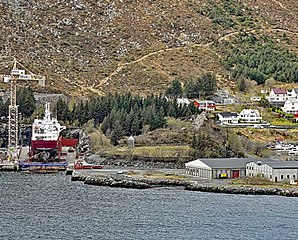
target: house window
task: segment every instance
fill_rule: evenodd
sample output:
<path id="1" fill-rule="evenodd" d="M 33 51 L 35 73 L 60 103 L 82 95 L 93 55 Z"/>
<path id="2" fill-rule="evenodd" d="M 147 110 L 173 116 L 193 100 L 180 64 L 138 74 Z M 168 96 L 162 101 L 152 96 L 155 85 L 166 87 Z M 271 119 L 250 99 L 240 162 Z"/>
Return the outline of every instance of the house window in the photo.
<path id="1" fill-rule="evenodd" d="M 283 179 L 283 175 L 281 175 L 281 179 Z"/>
<path id="2" fill-rule="evenodd" d="M 291 178 L 289 177 L 291 176 L 287 175 L 287 179 Z"/>
<path id="3" fill-rule="evenodd" d="M 272 175 L 270 175 L 270 179 L 272 179 Z"/>
<path id="4" fill-rule="evenodd" d="M 295 175 L 293 175 L 293 179 L 295 179 Z"/>

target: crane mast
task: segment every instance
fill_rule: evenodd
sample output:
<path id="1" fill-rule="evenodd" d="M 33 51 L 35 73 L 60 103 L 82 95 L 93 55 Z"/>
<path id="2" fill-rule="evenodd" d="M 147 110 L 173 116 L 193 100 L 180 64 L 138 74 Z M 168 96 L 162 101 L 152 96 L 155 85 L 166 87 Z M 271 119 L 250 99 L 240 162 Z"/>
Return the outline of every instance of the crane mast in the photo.
<path id="1" fill-rule="evenodd" d="M 33 80 L 38 81 L 39 85 L 44 86 L 45 84 L 45 77 L 40 75 L 36 75 L 28 70 L 23 66 L 14 58 L 14 63 L 13 68 L 10 73 L 10 75 L 4 75 L 4 82 L 10 82 L 11 96 L 9 108 L 9 112 L 8 133 L 8 160 L 12 161 L 17 160 L 19 155 L 18 136 L 19 136 L 18 129 L 19 117 L 17 101 L 17 82 L 22 81 L 28 81 Z M 17 64 L 21 65 L 25 69 L 18 69 Z"/>

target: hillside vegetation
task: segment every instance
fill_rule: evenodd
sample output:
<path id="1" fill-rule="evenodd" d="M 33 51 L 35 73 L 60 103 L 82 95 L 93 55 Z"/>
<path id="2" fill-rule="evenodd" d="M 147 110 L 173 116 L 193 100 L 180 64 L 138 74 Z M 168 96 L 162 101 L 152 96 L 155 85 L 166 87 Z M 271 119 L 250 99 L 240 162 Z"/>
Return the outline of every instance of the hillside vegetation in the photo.
<path id="1" fill-rule="evenodd" d="M 94 95 L 104 95 L 110 91 L 117 92 L 128 90 L 143 95 L 163 92 L 172 80 L 178 79 L 184 83 L 206 72 L 213 72 L 217 77 L 219 86 L 234 86 L 240 74 L 262 83 L 269 77 L 282 81 L 297 81 L 298 27 L 297 22 L 298 4 L 296 0 L 180 0 L 170 0 L 158 1 L 154 0 L 116 1 L 72 0 L 50 0 L 38 1 L 32 0 L 8 1 L 0 0 L 0 73 L 8 73 L 11 66 L 8 62 L 12 60 L 12 56 L 16 56 L 20 62 L 34 72 L 46 75 L 48 80 L 46 90 L 84 98 Z M 278 66 L 274 63 L 262 64 L 272 57 L 284 65 Z"/>

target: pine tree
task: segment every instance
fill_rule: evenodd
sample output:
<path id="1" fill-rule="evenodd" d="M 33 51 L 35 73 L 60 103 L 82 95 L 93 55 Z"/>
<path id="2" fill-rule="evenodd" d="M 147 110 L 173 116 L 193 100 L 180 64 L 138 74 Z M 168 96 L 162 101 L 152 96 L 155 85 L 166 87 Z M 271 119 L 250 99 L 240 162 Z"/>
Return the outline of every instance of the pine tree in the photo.
<path id="1" fill-rule="evenodd" d="M 30 117 L 36 108 L 36 104 L 33 92 L 31 87 L 26 87 L 28 88 L 24 88 L 18 92 L 17 104 L 19 105 L 19 112 L 21 113 L 23 117 Z"/>
<path id="2" fill-rule="evenodd" d="M 3 103 L 3 99 L 4 98 L 0 97 L 0 117 L 6 117 L 6 113 L 8 111 L 4 108 L 6 107 L 4 101 Z"/>
<path id="3" fill-rule="evenodd" d="M 176 97 L 176 98 L 181 96 L 183 92 L 182 89 L 182 85 L 180 81 L 178 80 L 174 80 L 170 83 L 172 84 L 166 89 L 165 94 L 166 95 L 172 97 Z"/>
<path id="4" fill-rule="evenodd" d="M 244 77 L 240 77 L 238 80 L 238 84 L 237 84 L 239 92 L 240 91 L 245 92 L 246 91 L 246 87 L 245 78 Z"/>
<path id="5" fill-rule="evenodd" d="M 140 112 L 138 111 L 134 111 L 134 112 L 131 128 L 132 133 L 130 134 L 134 135 L 138 135 L 141 134 L 142 124 L 141 120 L 140 119 Z"/>

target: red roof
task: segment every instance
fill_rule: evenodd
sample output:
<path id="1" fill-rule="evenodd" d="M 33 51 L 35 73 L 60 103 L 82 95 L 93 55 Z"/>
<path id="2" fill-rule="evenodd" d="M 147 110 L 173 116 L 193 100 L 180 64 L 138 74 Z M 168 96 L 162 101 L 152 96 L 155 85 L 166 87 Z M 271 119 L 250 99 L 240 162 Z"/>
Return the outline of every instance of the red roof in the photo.
<path id="1" fill-rule="evenodd" d="M 274 88 L 272 89 L 275 94 L 287 94 L 286 90 L 279 88 Z"/>

